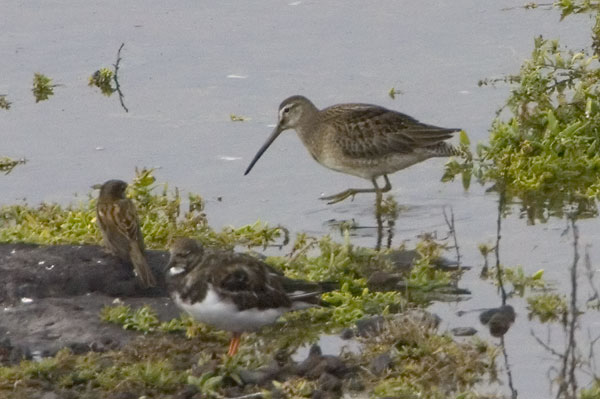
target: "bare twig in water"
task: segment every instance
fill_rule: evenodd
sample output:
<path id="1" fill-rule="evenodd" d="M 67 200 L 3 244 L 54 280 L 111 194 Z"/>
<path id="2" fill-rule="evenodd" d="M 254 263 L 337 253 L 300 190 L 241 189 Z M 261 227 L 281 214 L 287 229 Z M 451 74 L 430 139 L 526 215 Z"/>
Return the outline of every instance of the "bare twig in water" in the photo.
<path id="1" fill-rule="evenodd" d="M 461 257 L 458 243 L 457 238 L 455 226 L 453 210 L 450 206 L 450 219 L 448 216 L 446 211 L 446 207 L 442 207 L 444 219 L 449 229 L 449 234 L 453 237 L 455 252 L 456 250 L 456 261 L 460 270 L 461 264 Z"/>
<path id="2" fill-rule="evenodd" d="M 521 6 L 507 7 L 501 9 L 501 11 L 508 11 L 518 9 L 531 9 L 544 8 L 545 10 L 549 10 L 553 9 L 554 4 L 552 3 L 542 3 L 530 2 Z"/>
<path id="3" fill-rule="evenodd" d="M 301 256 L 317 245 L 318 245 L 318 239 L 317 239 L 313 237 L 308 237 L 307 241 L 304 246 L 301 247 L 296 249 L 293 249 L 288 256 L 290 258 L 289 263 L 291 264 L 293 263 Z"/>
<path id="4" fill-rule="evenodd" d="M 387 248 L 390 249 L 392 245 L 392 241 L 394 234 L 395 222 L 396 221 L 392 219 L 388 219 L 387 224 Z"/>
<path id="5" fill-rule="evenodd" d="M 279 231 L 283 233 L 283 239 L 281 243 L 277 244 L 272 244 L 268 246 L 272 247 L 275 247 L 281 249 L 290 242 L 290 234 L 289 230 L 285 227 L 281 225 L 276 226 L 276 227 Z M 265 250 L 267 246 L 265 244 Z"/>
<path id="6" fill-rule="evenodd" d="M 571 286 L 572 290 L 571 295 L 571 304 L 570 315 L 568 348 L 570 348 L 569 358 L 570 362 L 569 372 L 568 374 L 569 378 L 568 382 L 571 388 L 572 397 L 576 397 L 577 393 L 577 382 L 575 374 L 577 363 L 575 333 L 577 326 L 577 321 L 579 314 L 577 307 L 577 268 L 580 256 L 579 255 L 579 231 L 576 222 L 576 216 L 570 216 L 571 225 L 573 233 L 573 242 L 574 256 L 571 271 Z M 567 355 L 563 361 L 567 362 Z"/>
<path id="7" fill-rule="evenodd" d="M 575 373 L 580 360 L 576 350 L 577 349 L 575 333 L 579 316 L 579 311 L 577 307 L 577 268 L 580 257 L 579 252 L 579 231 L 576 222 L 577 218 L 575 214 L 568 214 L 569 229 L 573 235 L 573 261 L 570 274 L 571 280 L 571 299 L 569 312 L 567 316 L 568 320 L 565 326 L 567 337 L 567 345 L 563 354 L 560 355 L 562 366 L 558 376 L 559 386 L 557 393 L 556 398 L 576 398 L 578 385 Z"/>
<path id="8" fill-rule="evenodd" d="M 589 252 L 589 244 L 585 249 L 585 256 L 584 256 L 587 280 L 593 293 L 591 297 L 587 299 L 586 303 L 590 304 L 590 303 L 594 302 L 598 303 L 600 300 L 600 293 L 598 289 L 594 283 L 595 271 L 592 266 L 590 257 Z"/>
<path id="9" fill-rule="evenodd" d="M 121 59 L 121 51 L 124 46 L 124 43 L 122 43 L 118 50 L 117 55 L 117 59 L 115 64 L 113 64 L 114 68 L 114 75 L 113 80 L 114 78 L 116 88 L 114 89 L 118 92 L 121 105 L 126 112 L 128 112 L 128 108 L 125 106 L 124 101 L 124 96 L 121 90 L 121 88 L 118 80 L 118 76 L 119 66 Z"/>
<path id="10" fill-rule="evenodd" d="M 503 285 L 501 265 L 500 264 L 500 257 L 499 248 L 500 250 L 501 228 L 502 214 L 504 209 L 506 198 L 504 189 L 500 192 L 500 196 L 498 202 L 497 230 L 496 244 L 494 249 L 495 253 L 496 262 L 495 264 L 498 283 L 502 296 L 502 305 L 505 305 L 507 297 L 506 291 Z"/>
<path id="11" fill-rule="evenodd" d="M 508 360 L 508 354 L 507 354 L 504 340 L 504 336 L 502 336 L 501 339 L 501 343 L 502 351 L 504 358 L 505 362 L 505 366 L 507 371 L 508 384 L 511 391 L 511 397 L 512 399 L 516 399 L 518 397 L 517 393 L 518 393 L 513 384 L 512 373 L 509 361 Z"/>
<path id="12" fill-rule="evenodd" d="M 533 330 L 530 330 L 530 333 L 533 337 L 538 343 L 541 346 L 547 351 L 553 355 L 563 360 L 564 354 L 560 353 L 553 348 L 548 344 L 544 342 L 535 334 Z"/>

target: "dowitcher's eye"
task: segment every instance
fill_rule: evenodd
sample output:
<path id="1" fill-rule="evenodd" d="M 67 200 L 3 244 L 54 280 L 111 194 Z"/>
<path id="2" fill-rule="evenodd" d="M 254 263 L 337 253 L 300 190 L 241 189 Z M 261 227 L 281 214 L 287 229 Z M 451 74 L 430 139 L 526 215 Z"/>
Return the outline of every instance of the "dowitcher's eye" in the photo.
<path id="1" fill-rule="evenodd" d="M 290 107 L 286 107 L 283 109 L 283 113 L 289 113 Z"/>

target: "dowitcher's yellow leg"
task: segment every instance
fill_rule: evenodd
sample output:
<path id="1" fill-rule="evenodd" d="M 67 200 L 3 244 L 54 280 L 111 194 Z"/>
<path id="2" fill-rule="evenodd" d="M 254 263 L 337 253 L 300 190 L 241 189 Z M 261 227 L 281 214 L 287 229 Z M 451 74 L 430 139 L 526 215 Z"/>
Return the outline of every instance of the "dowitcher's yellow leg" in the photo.
<path id="1" fill-rule="evenodd" d="M 350 197 L 354 198 L 355 195 L 359 193 L 377 193 L 378 197 L 382 193 L 388 192 L 391 188 L 391 184 L 386 174 L 383 175 L 386 183 L 383 188 L 379 188 L 375 178 L 372 178 L 372 182 L 375 188 L 367 189 L 348 189 L 342 192 L 329 196 L 325 196 L 320 198 L 320 199 L 329 201 L 328 204 L 332 204 L 340 202 Z"/>

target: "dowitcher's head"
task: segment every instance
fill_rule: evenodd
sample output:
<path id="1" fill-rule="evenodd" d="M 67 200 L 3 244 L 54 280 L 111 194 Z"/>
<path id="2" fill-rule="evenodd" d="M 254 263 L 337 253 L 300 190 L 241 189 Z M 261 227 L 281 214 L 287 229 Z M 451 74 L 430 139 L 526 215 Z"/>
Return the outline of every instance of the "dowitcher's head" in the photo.
<path id="1" fill-rule="evenodd" d="M 310 100 L 303 96 L 295 95 L 284 100 L 279 106 L 278 123 L 271 135 L 259 150 L 251 162 L 244 174 L 248 174 L 258 160 L 279 135 L 284 131 L 290 129 L 296 129 L 304 123 L 311 120 L 312 116 L 316 114 L 318 110 Z"/>

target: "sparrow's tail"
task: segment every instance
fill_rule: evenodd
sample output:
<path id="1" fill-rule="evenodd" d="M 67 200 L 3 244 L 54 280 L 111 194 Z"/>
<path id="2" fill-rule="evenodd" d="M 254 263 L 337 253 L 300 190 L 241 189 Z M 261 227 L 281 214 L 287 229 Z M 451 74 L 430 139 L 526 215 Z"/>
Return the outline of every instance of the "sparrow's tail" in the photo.
<path id="1" fill-rule="evenodd" d="M 142 287 L 147 288 L 156 286 L 156 280 L 153 274 L 139 245 L 135 241 L 130 247 L 130 258 L 133 265 L 135 273 L 139 280 Z"/>

